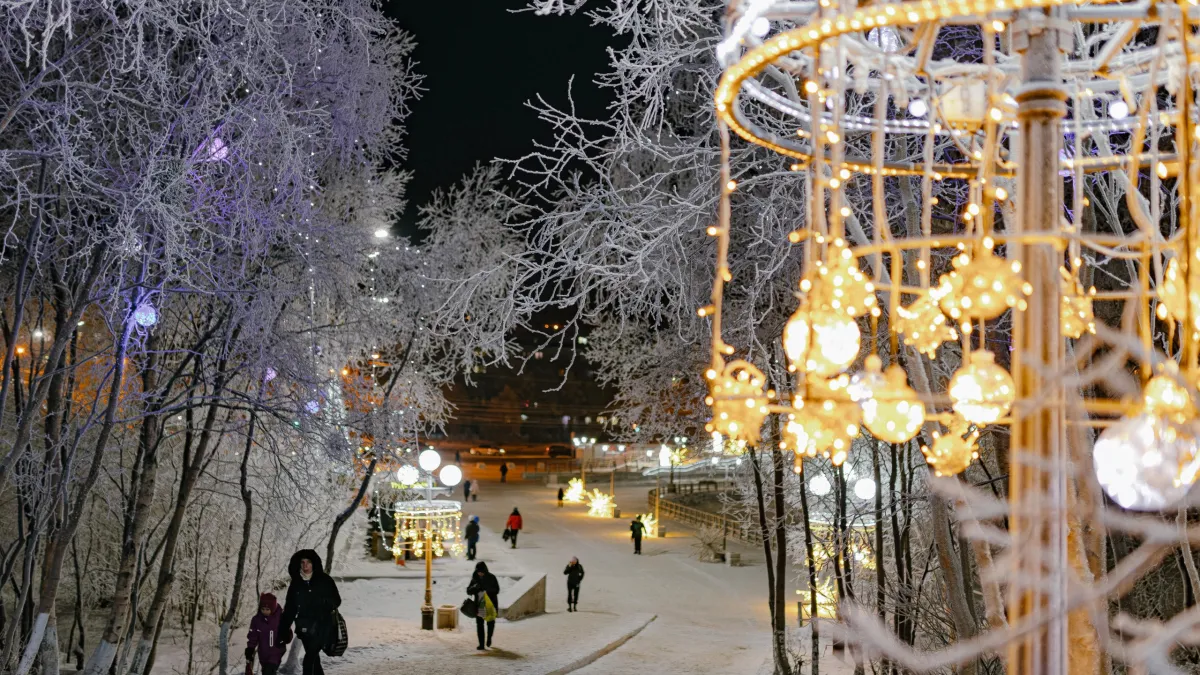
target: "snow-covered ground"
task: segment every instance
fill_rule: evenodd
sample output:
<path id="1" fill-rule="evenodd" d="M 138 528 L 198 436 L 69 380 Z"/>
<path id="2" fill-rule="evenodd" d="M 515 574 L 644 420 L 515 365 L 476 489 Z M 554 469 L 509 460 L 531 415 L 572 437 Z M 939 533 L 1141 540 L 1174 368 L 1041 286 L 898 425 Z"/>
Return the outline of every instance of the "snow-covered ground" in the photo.
<path id="1" fill-rule="evenodd" d="M 420 612 L 424 588 L 423 565 L 411 562 L 408 568 L 364 558 L 362 521 L 349 528 L 338 548 L 339 561 L 334 570 L 343 599 L 342 611 L 350 633 L 350 646 L 344 658 L 322 658 L 329 675 L 389 675 L 402 672 L 427 672 L 443 674 L 553 674 L 608 675 L 656 673 L 726 673 L 752 675 L 769 672 L 769 624 L 762 550 L 729 544 L 742 554 L 744 566 L 733 568 L 691 558 L 693 538 L 685 528 L 668 520 L 669 538 L 644 540 L 643 555 L 633 556 L 628 527 L 633 514 L 646 511 L 647 487 L 617 488 L 617 502 L 623 513 L 620 519 L 589 518 L 583 505 L 556 506 L 555 489 L 531 482 L 502 484 L 486 478 L 480 501 L 466 505 L 465 514 L 479 514 L 483 529 L 478 555 L 500 579 L 502 604 L 507 589 L 528 573 L 547 575 L 547 615 L 512 622 L 498 621 L 493 650 L 477 652 L 474 623 L 461 617 L 457 631 L 420 631 Z M 435 563 L 434 605 L 460 605 L 474 564 L 463 560 L 440 560 Z M 578 556 L 586 571 L 577 613 L 567 613 L 564 567 L 571 556 Z M 522 510 L 525 526 L 515 551 L 500 539 L 505 520 L 514 505 Z M 232 672 L 241 672 L 243 628 L 237 629 L 230 649 Z M 156 672 L 173 673 L 177 655 L 165 644 Z M 830 660 L 821 664 L 824 671 L 834 673 L 845 667 Z"/>

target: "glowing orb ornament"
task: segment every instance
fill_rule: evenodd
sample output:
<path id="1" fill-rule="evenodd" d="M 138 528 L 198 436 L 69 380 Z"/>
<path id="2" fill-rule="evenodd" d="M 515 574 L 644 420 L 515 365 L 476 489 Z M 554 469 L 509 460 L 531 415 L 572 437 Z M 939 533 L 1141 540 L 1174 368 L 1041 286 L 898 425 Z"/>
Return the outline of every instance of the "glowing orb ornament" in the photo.
<path id="1" fill-rule="evenodd" d="M 814 381 L 809 381 L 808 394 L 810 398 L 806 400 L 798 396 L 793 403 L 794 410 L 787 426 L 790 437 L 783 445 L 792 447 L 796 453 L 812 457 L 822 454 L 831 460 L 835 466 L 843 463 L 848 456 L 853 441 L 860 433 L 859 424 L 862 412 L 858 405 L 849 400 L 845 392 L 849 379 L 844 375 L 824 385 Z"/>
<path id="2" fill-rule="evenodd" d="M 958 418 L 951 421 L 948 431 L 944 435 L 936 431 L 933 432 L 933 443 L 932 447 L 922 445 L 921 449 L 926 458 L 927 463 L 933 468 L 937 476 L 954 476 L 965 470 L 978 455 L 976 443 L 979 436 L 979 430 L 972 430 L 969 421 Z"/>
<path id="3" fill-rule="evenodd" d="M 709 433 L 717 432 L 735 441 L 743 440 L 753 444 L 758 442 L 763 421 L 768 411 L 768 396 L 764 394 L 765 377 L 758 368 L 745 361 L 736 361 L 726 365 L 720 374 L 714 368 L 708 371 L 711 387 L 706 403 L 713 408 L 713 418 L 705 427 Z"/>
<path id="4" fill-rule="evenodd" d="M 824 259 L 817 264 L 815 276 L 811 282 L 807 279 L 801 283 L 801 290 L 807 293 L 808 304 L 814 308 L 836 310 L 851 317 L 857 317 L 869 314 L 879 316 L 880 312 L 875 294 L 874 284 L 861 272 L 851 251 L 844 240 L 839 238 L 834 240 L 827 250 Z"/>
<path id="5" fill-rule="evenodd" d="M 907 385 L 906 376 L 900 365 L 891 365 L 886 372 L 884 385 L 875 389 L 872 396 L 859 402 L 863 412 L 862 421 L 867 430 L 879 440 L 892 443 L 902 443 L 914 438 L 925 422 L 925 407 L 913 389 Z"/>
<path id="6" fill-rule="evenodd" d="M 441 456 L 436 450 L 428 449 L 421 452 L 418 457 L 418 463 L 421 469 L 430 472 L 435 471 L 441 463 Z"/>
<path id="7" fill-rule="evenodd" d="M 448 487 L 453 487 L 459 484 L 462 478 L 462 471 L 458 466 L 450 464 L 443 467 L 439 473 L 439 478 L 442 483 Z"/>
<path id="8" fill-rule="evenodd" d="M 145 303 L 138 306 L 133 312 L 132 317 L 136 324 L 144 328 L 148 328 L 156 324 L 158 320 L 157 312 L 153 305 Z"/>
<path id="9" fill-rule="evenodd" d="M 1085 293 L 1076 273 L 1069 272 L 1065 267 L 1059 269 L 1062 276 L 1062 304 L 1060 316 L 1060 329 L 1063 335 L 1075 339 L 1079 338 L 1085 333 L 1095 333 L 1096 327 L 1093 309 L 1093 298 L 1097 292 L 1094 286 Z"/>
<path id="10" fill-rule="evenodd" d="M 1032 293 L 1032 287 L 1020 277 L 1021 266 L 1019 261 L 1009 261 L 993 255 L 990 239 L 985 239 L 984 245 L 978 254 L 973 258 L 965 252 L 955 257 L 953 271 L 941 277 L 938 289 L 941 307 L 951 318 L 965 323 L 973 319 L 991 319 L 999 316 L 1009 308 L 1024 310 L 1027 306 L 1025 298 Z"/>
<path id="11" fill-rule="evenodd" d="M 1197 413 L 1188 391 L 1182 386 L 1168 373 L 1151 378 L 1144 387 L 1143 392 L 1144 412 L 1163 418 L 1175 424 L 1184 424 L 1194 419 Z"/>
<path id="12" fill-rule="evenodd" d="M 930 358 L 935 358 L 938 348 L 942 343 L 958 339 L 958 334 L 954 326 L 948 322 L 938 303 L 938 299 L 930 293 L 922 295 L 909 306 L 897 308 L 896 332 L 902 334 L 904 344 L 913 347 Z"/>
<path id="13" fill-rule="evenodd" d="M 1123 508 L 1140 511 L 1157 511 L 1169 507 L 1187 494 L 1191 484 L 1185 478 L 1194 479 L 1194 471 L 1188 468 L 1196 461 L 1197 445 L 1195 438 L 1183 433 L 1166 419 L 1152 414 L 1141 414 L 1134 417 L 1122 419 L 1101 433 L 1093 448 L 1093 462 L 1097 479 L 1105 493 Z"/>
<path id="14" fill-rule="evenodd" d="M 418 469 L 414 466 L 405 464 L 399 467 L 396 472 L 396 476 L 398 481 L 401 485 L 406 487 L 414 485 L 420 480 L 420 474 Z"/>
<path id="15" fill-rule="evenodd" d="M 1160 301 L 1157 311 L 1159 318 L 1165 320 L 1169 318 L 1181 323 L 1186 320 L 1188 300 L 1189 296 L 1186 286 L 1186 268 L 1180 264 L 1178 255 L 1170 260 L 1157 290 Z M 1191 296 L 1191 303 L 1194 309 L 1200 307 L 1200 294 L 1193 292 Z M 1192 321 L 1200 327 L 1200 316 L 1195 316 Z"/>
<path id="16" fill-rule="evenodd" d="M 855 360 L 859 353 L 861 338 L 860 330 L 854 319 L 841 312 L 830 310 L 818 310 L 810 313 L 811 337 L 811 346 L 805 362 L 805 370 L 816 375 L 829 376 L 837 374 L 847 369 Z"/>
<path id="17" fill-rule="evenodd" d="M 858 499 L 865 500 L 871 499 L 875 496 L 877 488 L 875 481 L 870 478 L 862 478 L 855 482 L 853 489 L 855 495 Z"/>
<path id="18" fill-rule="evenodd" d="M 865 359 L 864 369 L 851 377 L 847 389 L 850 399 L 861 404 L 865 401 L 875 396 L 876 392 L 886 387 L 887 381 L 882 371 L 882 362 L 878 355 L 872 354 Z"/>
<path id="19" fill-rule="evenodd" d="M 986 350 L 971 352 L 969 363 L 957 371 L 950 381 L 948 390 L 953 410 L 972 423 L 980 425 L 994 423 L 1008 413 L 1013 404 L 1015 396 L 1015 385 L 1009 373 L 995 363 L 994 354 Z"/>
<path id="20" fill-rule="evenodd" d="M 790 365 L 791 370 L 802 368 L 805 364 L 809 348 L 810 334 L 811 330 L 806 307 L 802 305 L 791 317 L 783 329 L 783 346 Z"/>
<path id="21" fill-rule="evenodd" d="M 811 479 L 808 484 L 809 490 L 816 496 L 821 497 L 829 494 L 832 487 L 829 479 L 820 473 Z"/>

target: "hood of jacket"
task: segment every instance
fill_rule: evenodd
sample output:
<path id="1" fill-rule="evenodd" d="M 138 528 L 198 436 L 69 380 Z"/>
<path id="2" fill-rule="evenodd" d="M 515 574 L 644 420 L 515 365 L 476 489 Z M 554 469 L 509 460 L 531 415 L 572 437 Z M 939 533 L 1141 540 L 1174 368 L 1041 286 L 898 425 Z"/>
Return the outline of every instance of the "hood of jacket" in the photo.
<path id="1" fill-rule="evenodd" d="M 296 552 L 291 558 L 288 568 L 289 574 L 292 580 L 301 580 L 300 567 L 300 563 L 302 559 L 308 559 L 312 562 L 313 570 L 313 577 L 322 576 L 324 573 L 321 558 L 314 550 L 309 549 L 305 549 Z"/>
<path id="2" fill-rule="evenodd" d="M 278 614 L 280 608 L 276 596 L 271 593 L 261 593 L 258 608 L 269 607 L 272 611 L 272 616 Z"/>
<path id="3" fill-rule="evenodd" d="M 488 568 L 486 563 L 481 561 L 482 562 L 478 562 L 475 568 L 475 572 L 478 573 L 482 572 L 486 576 L 489 572 Z"/>

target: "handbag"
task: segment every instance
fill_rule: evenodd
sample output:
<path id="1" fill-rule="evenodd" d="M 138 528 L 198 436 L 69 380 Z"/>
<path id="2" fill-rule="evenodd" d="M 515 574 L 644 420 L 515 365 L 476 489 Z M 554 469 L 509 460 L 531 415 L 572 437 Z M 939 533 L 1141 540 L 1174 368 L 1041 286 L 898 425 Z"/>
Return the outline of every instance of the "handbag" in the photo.
<path id="1" fill-rule="evenodd" d="M 502 537 L 503 541 L 507 541 L 511 538 L 512 534 L 511 529 L 507 528 L 502 532 Z"/>
<path id="2" fill-rule="evenodd" d="M 478 603 L 473 599 L 469 597 L 464 600 L 459 609 L 463 615 L 469 618 L 475 618 L 478 613 Z"/>
<path id="3" fill-rule="evenodd" d="M 332 629 L 323 650 L 325 654 L 331 657 L 339 657 L 344 654 L 348 645 L 348 635 L 345 622 L 341 615 L 337 610 L 333 610 L 332 615 L 333 622 Z"/>

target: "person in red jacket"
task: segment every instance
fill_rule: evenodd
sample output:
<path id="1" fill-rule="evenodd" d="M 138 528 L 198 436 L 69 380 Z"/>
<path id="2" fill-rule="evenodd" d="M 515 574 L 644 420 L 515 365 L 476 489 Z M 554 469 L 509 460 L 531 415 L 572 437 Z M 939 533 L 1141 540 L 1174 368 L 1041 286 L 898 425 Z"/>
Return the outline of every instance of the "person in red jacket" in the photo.
<path id="1" fill-rule="evenodd" d="M 517 537 L 518 533 L 522 528 L 523 523 L 521 515 L 515 506 L 513 510 L 508 518 L 506 524 L 506 528 L 509 532 L 509 538 L 512 548 L 516 549 Z"/>
<path id="2" fill-rule="evenodd" d="M 260 609 L 250 622 L 246 651 L 246 675 L 253 675 L 254 669 L 253 663 L 256 650 L 262 669 L 262 675 L 276 675 L 285 654 L 288 636 L 281 635 L 280 625 L 281 621 L 281 613 L 276 597 L 270 593 L 263 593 L 260 597 Z"/>

